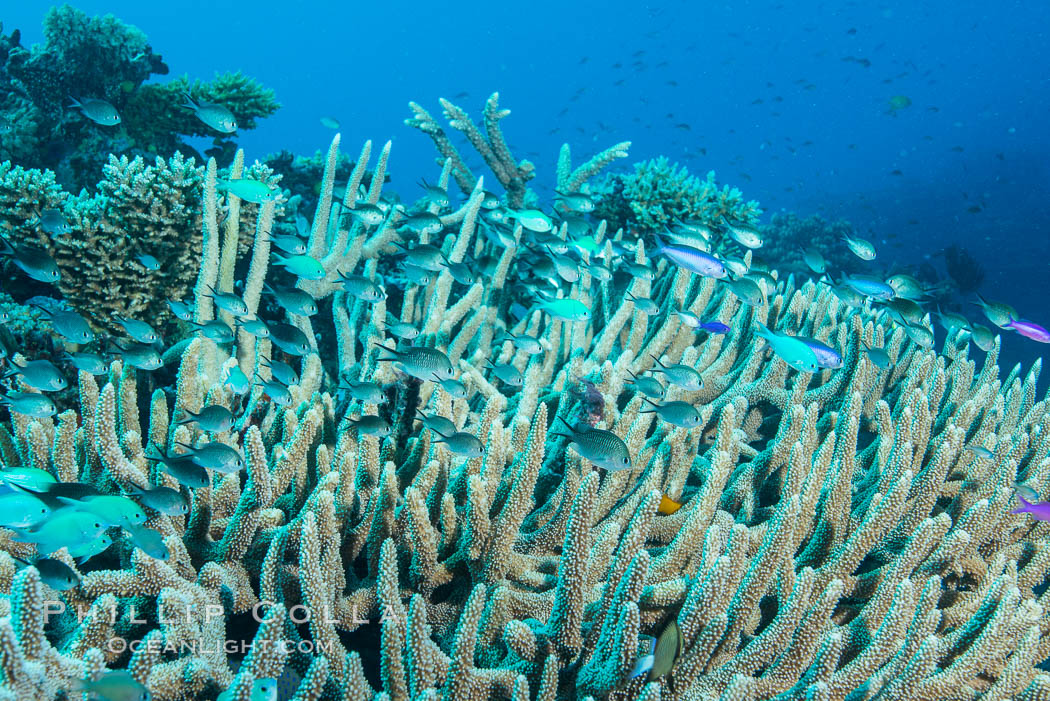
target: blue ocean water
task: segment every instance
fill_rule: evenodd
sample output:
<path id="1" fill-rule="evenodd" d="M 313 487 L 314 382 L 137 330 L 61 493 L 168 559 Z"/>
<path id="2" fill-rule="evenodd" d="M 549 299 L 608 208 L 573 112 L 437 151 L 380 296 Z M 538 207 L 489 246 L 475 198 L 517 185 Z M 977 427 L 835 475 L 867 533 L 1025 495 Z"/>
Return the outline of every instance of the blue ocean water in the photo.
<path id="1" fill-rule="evenodd" d="M 984 293 L 1014 305 L 1022 315 L 1050 326 L 1050 304 L 1046 299 L 1050 221 L 1050 142 L 1045 125 L 1050 108 L 1049 4 L 1037 2 L 785 2 L 427 3 L 399 0 L 373 3 L 198 0 L 165 3 L 83 0 L 74 5 L 90 14 L 110 13 L 144 30 L 173 73 L 206 79 L 221 71 L 240 70 L 275 90 L 282 109 L 238 138 L 251 160 L 282 149 L 307 154 L 326 147 L 332 133 L 318 122 L 322 115 L 341 121 L 344 149 L 353 154 L 364 139 L 393 140 L 392 182 L 426 173 L 435 156 L 430 139 L 403 124 L 412 99 L 441 119 L 438 97 L 448 97 L 478 117 L 486 95 L 499 90 L 502 104 L 513 112 L 503 126 L 515 154 L 537 163 L 536 190 L 550 190 L 559 145 L 568 141 L 577 160 L 621 140 L 632 140 L 630 163 L 664 154 L 700 174 L 709 170 L 762 204 L 768 215 L 783 210 L 846 218 L 878 245 L 883 265 L 929 263 L 943 270 L 942 248 L 953 243 L 967 249 L 985 267 Z M 50 2 L 4 3 L 4 28 L 21 28 L 24 46 L 41 40 L 41 20 Z M 1002 363 L 1030 362 L 1042 349 L 1031 341 L 1006 333 Z M 911 106 L 891 112 L 892 96 L 907 96 Z"/>

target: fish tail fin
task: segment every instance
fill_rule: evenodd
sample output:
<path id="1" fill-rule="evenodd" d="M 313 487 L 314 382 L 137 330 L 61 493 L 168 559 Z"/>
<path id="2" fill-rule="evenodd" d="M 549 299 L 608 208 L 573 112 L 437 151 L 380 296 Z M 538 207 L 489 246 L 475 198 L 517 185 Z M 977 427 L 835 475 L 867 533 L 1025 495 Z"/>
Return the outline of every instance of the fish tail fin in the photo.
<path id="1" fill-rule="evenodd" d="M 574 431 L 573 426 L 569 424 L 567 420 L 559 414 L 554 418 L 558 421 L 561 421 L 569 430 L 570 432 Z M 555 433 L 557 435 L 566 436 L 566 434 Z"/>
<path id="2" fill-rule="evenodd" d="M 196 111 L 199 109 L 199 104 L 194 101 L 190 93 L 188 91 L 183 94 L 183 98 L 187 101 L 182 105 L 182 107 Z"/>
<path id="3" fill-rule="evenodd" d="M 400 359 L 400 357 L 397 351 L 386 346 L 376 341 L 375 346 L 378 351 L 386 351 L 389 355 L 385 357 L 381 357 L 377 356 L 377 361 L 384 361 L 388 362 L 392 361 L 396 361 Z"/>
<path id="4" fill-rule="evenodd" d="M 654 360 L 656 364 L 662 368 L 666 368 L 666 366 L 662 363 L 658 357 L 650 353 L 650 357 Z"/>
<path id="5" fill-rule="evenodd" d="M 647 397 L 643 396 L 642 395 L 641 400 L 650 406 L 639 409 L 639 413 L 656 413 L 656 409 L 659 405 L 654 402 Z"/>
<path id="6" fill-rule="evenodd" d="M 659 234 L 654 233 L 653 237 L 655 243 L 655 247 L 651 252 L 652 255 L 658 255 L 663 253 L 666 249 L 666 244 L 661 238 Z"/>

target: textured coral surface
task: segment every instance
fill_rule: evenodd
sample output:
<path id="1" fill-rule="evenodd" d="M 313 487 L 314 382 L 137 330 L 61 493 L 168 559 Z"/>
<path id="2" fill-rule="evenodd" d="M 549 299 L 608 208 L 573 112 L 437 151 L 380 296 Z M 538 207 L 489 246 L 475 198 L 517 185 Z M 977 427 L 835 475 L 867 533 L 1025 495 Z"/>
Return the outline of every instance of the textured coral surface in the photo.
<path id="1" fill-rule="evenodd" d="M 156 560 L 115 529 L 111 548 L 81 566 L 63 549 L 54 556 L 79 572 L 81 585 L 59 593 L 14 559 L 32 557 L 32 546 L 0 530 L 0 699 L 59 699 L 79 681 L 124 668 L 157 699 L 251 698 L 253 680 L 278 678 L 280 699 L 735 699 L 1046 699 L 1050 681 L 1035 665 L 1050 654 L 1050 607 L 1043 585 L 1050 563 L 1050 530 L 1026 514 L 1012 513 L 1016 483 L 1045 494 L 1050 485 L 1050 404 L 1035 393 L 1040 366 L 1001 374 L 997 342 L 978 360 L 958 329 L 934 349 L 923 349 L 869 304 L 852 307 L 815 280 L 769 272 L 764 302 L 745 306 L 728 285 L 647 256 L 644 242 L 595 218 L 572 255 L 580 274 L 559 291 L 592 311 L 575 322 L 533 307 L 516 319 L 507 303 L 531 272 L 524 249 L 535 237 L 517 224 L 504 242 L 481 233 L 485 181 L 469 183 L 466 200 L 445 209 L 424 200 L 370 225 L 363 214 L 384 203 L 389 148 L 365 144 L 350 173 L 341 172 L 338 136 L 329 149 L 305 248 L 324 272 L 297 285 L 324 304 L 318 315 L 286 317 L 309 346 L 302 355 L 280 352 L 279 337 L 255 337 L 238 327 L 236 343 L 219 345 L 201 333 L 174 349 L 179 369 L 173 386 L 147 391 L 149 377 L 116 358 L 102 376 L 78 373 L 79 407 L 42 419 L 15 413 L 0 431 L 2 464 L 41 468 L 63 483 L 82 481 L 112 494 L 179 482 L 147 457 L 149 442 L 174 453 L 208 440 L 239 448 L 246 466 L 191 490 L 188 515 L 147 514 L 169 554 Z M 229 318 L 210 291 L 238 292 L 252 315 L 268 278 L 276 199 L 251 208 L 217 188 L 217 163 L 200 170 L 180 158 L 154 166 L 112 159 L 108 209 L 88 209 L 75 231 L 96 232 L 121 221 L 157 229 L 129 236 L 128 246 L 162 234 L 165 216 L 191 217 L 203 232 L 171 255 L 198 256 L 193 313 L 199 323 Z M 339 278 L 354 273 L 376 282 L 379 263 L 399 254 L 393 243 L 439 246 L 446 262 L 430 278 L 370 299 Z M 841 368 L 793 371 L 758 335 L 758 324 L 819 340 L 841 352 Z M 443 352 L 466 393 L 384 359 L 395 321 L 414 326 L 419 336 L 401 345 Z M 688 428 L 661 419 L 637 391 L 632 375 L 663 380 L 666 401 L 688 402 L 700 419 Z M 631 468 L 607 472 L 583 456 L 585 437 L 598 428 L 615 434 L 630 453 Z M 446 418 L 481 443 L 480 453 L 466 458 L 448 439 L 421 425 L 417 411 Z M 208 433 L 188 418 L 210 404 L 233 410 L 233 426 Z M 585 264 L 624 251 L 615 266 L 655 272 L 598 280 Z M 32 178 L 39 196 L 68 199 L 45 174 L 8 168 L 4 182 Z M 32 214 L 24 198 L 9 196 L 0 206 L 9 236 Z M 491 274 L 456 282 L 451 267 L 488 256 L 496 260 Z M 385 402 L 352 399 L 338 379 L 375 382 Z M 298 372 L 282 401 L 272 382 L 276 359 L 292 362 Z M 666 382 L 678 363 L 699 372 L 703 385 L 690 390 Z M 674 310 L 727 324 L 727 334 L 696 332 Z M 426 210 L 440 221 L 439 233 L 413 234 L 407 218 Z M 646 636 L 662 637 L 653 672 L 631 675 L 649 645 Z M 497 333 L 534 336 L 543 350 L 531 355 Z M 359 216 L 332 214 L 336 179 L 349 178 L 342 206 Z M 228 382 L 235 369 L 258 381 L 243 397 Z M 455 159 L 447 153 L 437 185 L 446 189 L 454 177 Z M 364 415 L 382 417 L 390 430 L 365 431 Z M 884 348 L 888 367 L 874 364 L 863 346 Z M 646 315 L 627 294 L 652 300 L 659 312 Z M 60 237 L 51 241 L 57 259 L 75 244 Z M 370 161 L 374 172 L 360 200 L 356 197 Z M 579 188 L 612 154 L 582 172 Z M 251 231 L 249 251 L 237 247 L 243 230 Z"/>

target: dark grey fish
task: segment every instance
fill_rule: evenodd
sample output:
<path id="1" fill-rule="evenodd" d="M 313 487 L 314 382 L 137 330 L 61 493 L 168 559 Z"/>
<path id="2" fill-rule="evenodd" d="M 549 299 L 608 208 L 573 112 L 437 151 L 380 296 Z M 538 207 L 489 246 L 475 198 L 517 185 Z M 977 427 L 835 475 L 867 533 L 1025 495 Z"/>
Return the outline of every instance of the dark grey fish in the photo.
<path id="1" fill-rule="evenodd" d="M 279 348 L 290 355 L 301 356 L 307 355 L 310 351 L 310 341 L 298 327 L 282 323 L 274 323 L 269 325 L 271 342 Z"/>
<path id="2" fill-rule="evenodd" d="M 233 426 L 235 418 L 229 409 L 221 405 L 212 404 L 205 406 L 197 413 L 185 410 L 186 416 L 179 420 L 177 424 L 197 423 L 203 430 L 211 432 L 221 432 L 229 430 Z"/>
<path id="3" fill-rule="evenodd" d="M 281 361 L 272 358 L 263 361 L 262 365 L 270 370 L 273 377 L 284 385 L 291 385 L 298 384 L 299 378 L 295 370 L 289 365 Z"/>
<path id="4" fill-rule="evenodd" d="M 390 425 L 386 420 L 379 416 L 373 415 L 364 415 L 357 419 L 348 418 L 347 422 L 356 428 L 359 434 L 366 435 L 373 435 L 383 437 L 390 435 L 392 429 Z"/>
<path id="5" fill-rule="evenodd" d="M 554 434 L 568 437 L 576 448 L 580 455 L 597 466 L 610 471 L 617 471 L 631 468 L 631 458 L 627 447 L 623 440 L 613 432 L 584 425 L 578 429 L 572 426 L 560 416 L 556 417 L 570 430 L 569 434 Z"/>
<path id="6" fill-rule="evenodd" d="M 437 349 L 426 347 L 412 347 L 402 350 L 396 350 L 377 344 L 380 355 L 376 357 L 378 362 L 398 362 L 406 373 L 419 379 L 430 381 L 454 378 L 455 372 L 447 355 Z"/>
<path id="7" fill-rule="evenodd" d="M 186 514 L 189 510 L 188 504 L 182 493 L 174 489 L 162 486 L 147 490 L 143 489 L 133 484 L 129 488 L 130 493 L 139 499 L 142 504 L 163 514 L 171 516 Z"/>
<path id="8" fill-rule="evenodd" d="M 43 359 L 39 360 L 28 361 L 21 365 L 13 357 L 9 361 L 13 367 L 3 377 L 20 376 L 23 382 L 32 388 L 42 391 L 59 391 L 67 387 L 68 383 L 59 370 L 49 361 Z"/>

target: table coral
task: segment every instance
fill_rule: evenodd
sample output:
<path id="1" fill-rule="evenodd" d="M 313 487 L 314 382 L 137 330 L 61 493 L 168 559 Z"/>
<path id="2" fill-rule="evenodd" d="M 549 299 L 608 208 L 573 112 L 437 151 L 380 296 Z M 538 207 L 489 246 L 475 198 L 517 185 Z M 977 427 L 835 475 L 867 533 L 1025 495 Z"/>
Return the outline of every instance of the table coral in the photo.
<path id="1" fill-rule="evenodd" d="M 632 174 L 610 174 L 598 190 L 597 215 L 607 220 L 612 230 L 623 228 L 635 235 L 661 233 L 665 225 L 671 226 L 675 219 L 701 222 L 716 228 L 721 227 L 723 216 L 740 223 L 755 224 L 762 211 L 755 201 L 744 201 L 741 191 L 726 185 L 719 187 L 713 170 L 703 178 L 691 174 L 685 167 L 661 157 L 636 164 Z"/>

